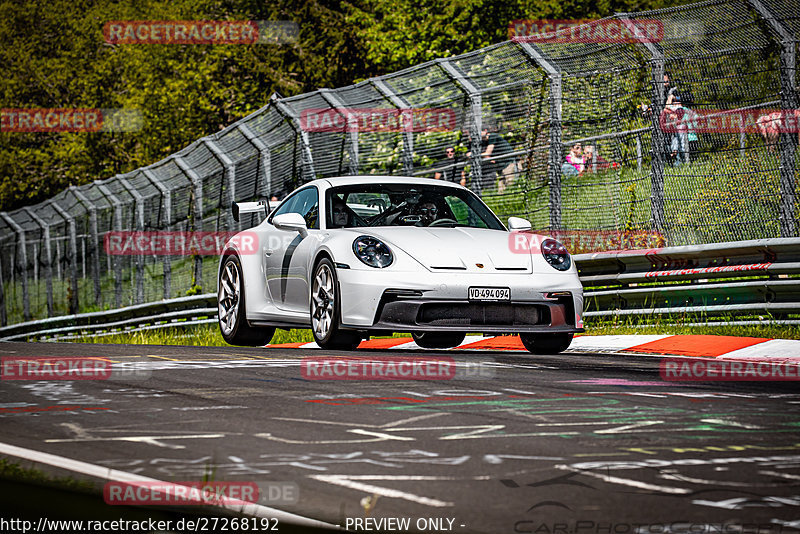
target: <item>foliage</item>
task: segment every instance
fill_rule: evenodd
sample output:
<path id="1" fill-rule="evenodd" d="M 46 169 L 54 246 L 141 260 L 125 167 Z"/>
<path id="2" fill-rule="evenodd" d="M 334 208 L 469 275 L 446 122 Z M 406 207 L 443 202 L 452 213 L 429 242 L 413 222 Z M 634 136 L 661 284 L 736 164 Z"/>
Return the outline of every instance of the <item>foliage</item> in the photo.
<path id="1" fill-rule="evenodd" d="M 351 0 L 341 3 L 318 0 L 263 2 L 259 0 L 150 0 L 143 2 L 44 0 L 0 0 L 0 63 L 5 67 L 0 99 L 4 108 L 87 108 L 140 110 L 144 121 L 141 131 L 125 133 L 0 133 L 0 212 L 47 199 L 70 185 L 79 185 L 151 164 L 184 147 L 200 137 L 215 132 L 265 105 L 272 93 L 291 96 L 323 87 L 340 87 L 362 79 L 417 65 L 428 60 L 467 52 L 508 39 L 509 21 L 530 18 L 596 18 L 622 11 L 649 9 L 681 3 L 685 0 L 604 0 L 595 4 L 587 0 L 487 2 L 482 0 Z M 114 45 L 103 42 L 103 24 L 113 20 L 285 20 L 297 22 L 301 31 L 297 42 L 289 44 L 219 45 Z M 419 164 L 426 164 L 428 155 L 422 155 Z M 398 151 L 391 143 L 385 150 Z"/>

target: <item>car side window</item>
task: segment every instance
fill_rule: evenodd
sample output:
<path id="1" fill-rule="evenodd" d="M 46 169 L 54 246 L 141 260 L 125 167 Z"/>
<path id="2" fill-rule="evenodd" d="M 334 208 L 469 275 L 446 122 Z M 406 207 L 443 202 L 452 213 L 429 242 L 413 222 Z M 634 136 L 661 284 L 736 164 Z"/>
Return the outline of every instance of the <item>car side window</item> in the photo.
<path id="1" fill-rule="evenodd" d="M 304 218 L 309 229 L 319 229 L 319 211 L 318 192 L 316 187 L 308 187 L 294 194 L 283 203 L 277 210 L 273 212 L 272 217 L 286 213 L 298 213 Z"/>

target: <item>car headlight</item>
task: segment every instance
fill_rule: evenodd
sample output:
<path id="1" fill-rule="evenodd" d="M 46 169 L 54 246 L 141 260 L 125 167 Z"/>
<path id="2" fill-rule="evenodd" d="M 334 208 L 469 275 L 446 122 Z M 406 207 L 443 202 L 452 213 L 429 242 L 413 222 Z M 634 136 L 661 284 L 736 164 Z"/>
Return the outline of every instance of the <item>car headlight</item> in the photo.
<path id="1" fill-rule="evenodd" d="M 370 236 L 359 236 L 353 243 L 353 251 L 357 258 L 368 266 L 376 268 L 384 268 L 389 266 L 393 261 L 393 256 L 389 247 L 377 238 Z"/>
<path id="2" fill-rule="evenodd" d="M 553 239 L 547 238 L 541 243 L 541 250 L 544 257 L 551 266 L 560 271 L 565 271 L 569 269 L 571 265 L 571 259 L 569 254 L 563 244 Z"/>

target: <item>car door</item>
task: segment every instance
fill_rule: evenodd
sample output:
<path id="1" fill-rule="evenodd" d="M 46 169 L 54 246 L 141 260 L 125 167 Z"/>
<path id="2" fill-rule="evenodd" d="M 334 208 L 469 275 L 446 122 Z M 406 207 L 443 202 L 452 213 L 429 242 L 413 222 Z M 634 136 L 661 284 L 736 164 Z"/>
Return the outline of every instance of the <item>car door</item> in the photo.
<path id="1" fill-rule="evenodd" d="M 306 221 L 309 233 L 304 239 L 299 232 L 292 230 L 281 230 L 272 226 L 268 240 L 264 248 L 265 268 L 267 287 L 274 304 L 281 310 L 309 314 L 309 282 L 311 274 L 308 270 L 309 259 L 318 241 L 319 225 L 319 194 L 316 186 L 310 186 L 296 192 L 271 215 L 269 221 L 271 225 L 275 216 L 287 213 L 299 213 Z"/>

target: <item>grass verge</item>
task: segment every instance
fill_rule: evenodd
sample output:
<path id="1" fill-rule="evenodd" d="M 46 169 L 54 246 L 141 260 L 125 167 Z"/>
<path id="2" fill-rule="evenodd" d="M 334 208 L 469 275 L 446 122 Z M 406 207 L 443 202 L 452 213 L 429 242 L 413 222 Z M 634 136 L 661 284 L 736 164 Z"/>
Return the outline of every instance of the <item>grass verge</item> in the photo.
<path id="1" fill-rule="evenodd" d="M 640 334 L 681 335 L 720 335 L 746 337 L 800 339 L 800 325 L 785 325 L 765 323 L 754 325 L 713 325 L 691 326 L 692 318 L 685 318 L 681 324 L 671 324 L 658 322 L 651 324 L 637 324 L 633 322 L 586 321 L 586 335 L 617 335 Z M 212 346 L 229 346 L 222 337 L 216 324 L 209 324 L 125 333 L 96 337 L 82 337 L 69 341 L 83 343 Z M 283 330 L 278 329 L 270 344 L 314 341 L 310 331 L 306 329 Z M 395 334 L 395 337 L 407 337 L 407 334 Z"/>

